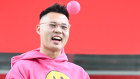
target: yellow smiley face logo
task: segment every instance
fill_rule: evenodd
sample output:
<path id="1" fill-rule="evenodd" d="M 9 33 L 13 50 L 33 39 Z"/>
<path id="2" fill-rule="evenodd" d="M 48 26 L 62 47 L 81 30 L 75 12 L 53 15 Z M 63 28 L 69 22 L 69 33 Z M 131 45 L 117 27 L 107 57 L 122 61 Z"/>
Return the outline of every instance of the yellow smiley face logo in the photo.
<path id="1" fill-rule="evenodd" d="M 70 79 L 68 76 L 60 72 L 56 71 L 50 71 L 47 76 L 46 79 Z"/>

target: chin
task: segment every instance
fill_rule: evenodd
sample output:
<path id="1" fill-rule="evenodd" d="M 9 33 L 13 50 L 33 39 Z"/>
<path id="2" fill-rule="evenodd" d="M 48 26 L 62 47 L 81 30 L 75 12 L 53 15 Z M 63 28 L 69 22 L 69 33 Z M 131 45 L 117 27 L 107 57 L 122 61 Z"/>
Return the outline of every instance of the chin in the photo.
<path id="1" fill-rule="evenodd" d="M 52 50 L 57 51 L 64 49 L 62 47 L 58 47 L 54 46 L 53 48 L 52 46 Z"/>

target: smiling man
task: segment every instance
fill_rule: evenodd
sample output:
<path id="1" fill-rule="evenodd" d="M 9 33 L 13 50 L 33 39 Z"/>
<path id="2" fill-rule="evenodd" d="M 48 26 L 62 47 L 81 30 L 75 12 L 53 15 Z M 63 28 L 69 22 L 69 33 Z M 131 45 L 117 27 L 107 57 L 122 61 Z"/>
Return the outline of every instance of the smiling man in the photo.
<path id="1" fill-rule="evenodd" d="M 37 32 L 40 36 L 41 42 L 41 47 L 40 52 L 41 52 L 51 57 L 51 58 L 55 58 L 60 55 L 61 50 L 62 50 L 66 43 L 69 37 L 69 30 L 70 26 L 68 18 L 63 14 L 61 13 L 54 12 L 50 12 L 45 15 L 41 17 L 40 24 L 37 28 Z M 68 14 L 67 15 L 68 17 Z"/>
<path id="2" fill-rule="evenodd" d="M 41 45 L 40 48 L 27 52 L 18 56 L 14 56 L 12 59 L 12 67 L 8 74 L 7 73 L 6 79 L 89 79 L 89 77 L 87 73 L 85 72 L 83 68 L 75 64 L 68 62 L 67 56 L 66 56 L 64 51 L 64 47 L 68 41 L 70 28 L 69 19 L 69 14 L 65 6 L 61 6 L 61 5 L 56 3 L 45 10 L 41 12 L 40 17 L 40 23 L 37 27 L 37 32 L 40 36 Z"/>

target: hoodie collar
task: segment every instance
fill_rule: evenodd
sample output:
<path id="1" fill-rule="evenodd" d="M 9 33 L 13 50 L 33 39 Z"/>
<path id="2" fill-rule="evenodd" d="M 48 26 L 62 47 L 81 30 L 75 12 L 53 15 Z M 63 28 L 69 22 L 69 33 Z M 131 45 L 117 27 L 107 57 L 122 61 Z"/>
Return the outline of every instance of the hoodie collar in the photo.
<path id="1" fill-rule="evenodd" d="M 59 62 L 69 61 L 68 60 L 68 59 L 64 51 L 64 49 L 62 49 L 61 54 L 57 57 L 54 59 L 53 59 L 50 57 L 42 53 L 40 53 L 40 48 L 36 48 L 38 49 L 35 49 L 26 53 L 16 56 L 12 57 L 12 62 L 11 60 L 12 64 L 11 63 L 12 67 L 15 63 L 21 60 L 25 60 L 36 59 L 40 59 L 38 58 L 42 59 L 46 59 L 53 60 Z"/>

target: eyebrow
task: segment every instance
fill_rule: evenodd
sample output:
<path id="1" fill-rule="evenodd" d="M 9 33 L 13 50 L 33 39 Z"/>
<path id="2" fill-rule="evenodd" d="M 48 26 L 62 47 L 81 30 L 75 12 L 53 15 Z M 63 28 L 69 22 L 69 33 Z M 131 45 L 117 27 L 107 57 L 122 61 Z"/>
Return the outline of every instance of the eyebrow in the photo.
<path id="1" fill-rule="evenodd" d="M 52 21 L 49 22 L 52 23 L 56 23 L 58 22 Z M 60 23 L 63 25 L 68 25 L 65 23 Z"/>
<path id="2" fill-rule="evenodd" d="M 56 23 L 58 22 L 52 21 L 49 23 Z"/>

